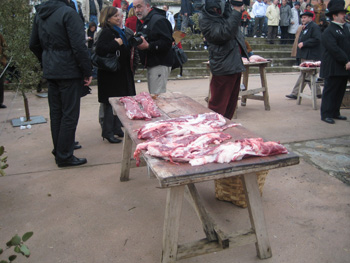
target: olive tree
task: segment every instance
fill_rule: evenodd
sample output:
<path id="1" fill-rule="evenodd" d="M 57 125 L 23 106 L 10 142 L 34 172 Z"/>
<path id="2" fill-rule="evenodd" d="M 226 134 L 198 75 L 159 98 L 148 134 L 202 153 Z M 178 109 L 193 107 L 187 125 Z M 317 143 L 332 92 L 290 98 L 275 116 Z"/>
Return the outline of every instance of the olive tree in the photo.
<path id="1" fill-rule="evenodd" d="M 24 102 L 26 117 L 26 121 L 30 121 L 29 105 L 26 93 L 36 88 L 41 79 L 41 68 L 37 59 L 29 49 L 29 42 L 34 15 L 33 12 L 33 5 L 37 3 L 36 1 L 22 0 L 0 0 L 0 30 L 7 44 L 7 47 L 5 53 L 8 59 L 12 58 L 11 66 L 15 68 L 16 73 L 12 76 L 11 80 L 22 94 Z"/>

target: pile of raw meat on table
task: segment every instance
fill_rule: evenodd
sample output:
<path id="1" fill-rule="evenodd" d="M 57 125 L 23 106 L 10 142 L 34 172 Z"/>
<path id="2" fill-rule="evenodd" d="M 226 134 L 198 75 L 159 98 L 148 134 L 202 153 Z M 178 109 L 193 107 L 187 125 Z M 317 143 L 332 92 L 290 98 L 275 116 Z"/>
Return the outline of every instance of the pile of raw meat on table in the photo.
<path id="1" fill-rule="evenodd" d="M 278 142 L 265 142 L 260 138 L 253 138 L 231 141 L 221 144 L 223 142 L 232 139 L 231 135 L 222 132 L 229 128 L 233 128 L 241 125 L 236 123 L 226 124 L 226 120 L 222 115 L 215 113 L 206 113 L 204 114 L 190 115 L 159 121 L 151 122 L 144 125 L 137 131 L 138 139 L 142 139 L 146 141 L 138 144 L 134 153 L 134 157 L 139 165 L 141 151 L 146 151 L 146 154 L 168 160 L 173 163 L 188 162 L 193 166 L 216 162 L 217 163 L 227 163 L 250 156 L 267 156 L 288 153 L 287 149 Z M 126 112 L 129 111 L 127 104 L 125 104 Z M 125 98 L 121 98 L 121 101 L 125 100 Z"/>
<path id="2" fill-rule="evenodd" d="M 314 61 L 316 62 L 309 61 L 305 61 L 303 62 L 298 66 L 302 67 L 306 67 L 311 68 L 320 67 L 321 65 L 321 61 Z"/>

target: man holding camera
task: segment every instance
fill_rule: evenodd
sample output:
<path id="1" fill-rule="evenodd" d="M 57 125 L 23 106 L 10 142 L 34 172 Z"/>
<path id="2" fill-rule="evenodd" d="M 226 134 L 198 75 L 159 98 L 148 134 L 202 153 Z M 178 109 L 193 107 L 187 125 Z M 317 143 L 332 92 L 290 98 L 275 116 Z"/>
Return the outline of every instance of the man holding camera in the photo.
<path id="1" fill-rule="evenodd" d="M 209 57 L 209 63 L 212 75 L 210 86 L 211 96 L 208 107 L 218 113 L 229 119 L 232 118 L 236 107 L 240 88 L 241 74 L 245 69 L 241 57 L 241 53 L 248 57 L 243 35 L 239 29 L 241 17 L 241 7 L 243 4 L 242 0 L 230 0 L 234 10 L 233 11 L 230 4 L 224 0 L 206 0 L 199 19 L 200 28 L 204 36 L 208 43 Z"/>
<path id="2" fill-rule="evenodd" d="M 172 35 L 172 27 L 169 21 L 167 20 L 165 11 L 151 6 L 151 0 L 134 0 L 133 4 L 138 21 L 137 22 L 137 32 L 132 42 L 136 43 L 139 50 L 141 62 L 147 69 L 147 76 L 149 93 L 157 95 L 166 92 L 166 85 L 168 77 L 170 73 L 173 62 L 172 45 L 173 40 Z"/>

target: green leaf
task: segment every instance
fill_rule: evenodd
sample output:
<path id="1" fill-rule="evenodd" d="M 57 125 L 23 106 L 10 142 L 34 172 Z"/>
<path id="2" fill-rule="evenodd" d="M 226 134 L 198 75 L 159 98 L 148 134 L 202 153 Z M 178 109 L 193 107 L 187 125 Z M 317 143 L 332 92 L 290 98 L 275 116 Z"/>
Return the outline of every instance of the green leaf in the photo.
<path id="1" fill-rule="evenodd" d="M 12 255 L 8 258 L 10 262 L 14 261 L 17 257 L 16 255 Z"/>
<path id="2" fill-rule="evenodd" d="M 5 152 L 5 150 L 4 146 L 0 146 L 0 156 L 4 154 L 3 153 Z"/>
<path id="3" fill-rule="evenodd" d="M 20 248 L 21 251 L 23 255 L 25 255 L 27 257 L 31 256 L 30 255 L 30 251 L 27 246 L 23 244 Z"/>
<path id="4" fill-rule="evenodd" d="M 4 253 L 3 252 L 3 249 L 1 247 L 0 249 L 0 254 Z"/>
<path id="5" fill-rule="evenodd" d="M 33 235 L 33 232 L 29 232 L 25 233 L 22 237 L 22 241 L 25 242 L 28 240 L 29 240 L 29 237 L 30 239 Z"/>
<path id="6" fill-rule="evenodd" d="M 14 251 L 17 253 L 21 253 L 20 248 L 19 246 L 15 246 Z"/>
<path id="7" fill-rule="evenodd" d="M 7 261 L 3 260 L 1 260 L 0 263 L 9 263 Z"/>
<path id="8" fill-rule="evenodd" d="M 22 244 L 21 243 L 21 239 L 17 234 L 7 243 L 10 243 L 10 246 L 14 246 Z"/>

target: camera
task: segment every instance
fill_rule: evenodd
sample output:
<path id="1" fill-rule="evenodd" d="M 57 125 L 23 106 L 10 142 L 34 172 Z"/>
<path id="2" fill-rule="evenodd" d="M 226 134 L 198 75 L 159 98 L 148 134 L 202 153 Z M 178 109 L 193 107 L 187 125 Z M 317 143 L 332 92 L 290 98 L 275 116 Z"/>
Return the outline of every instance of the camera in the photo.
<path id="1" fill-rule="evenodd" d="M 130 45 L 133 47 L 135 47 L 141 44 L 142 44 L 143 41 L 141 37 L 142 35 L 146 40 L 147 36 L 148 35 L 141 33 L 143 32 L 137 32 L 130 40 Z"/>

